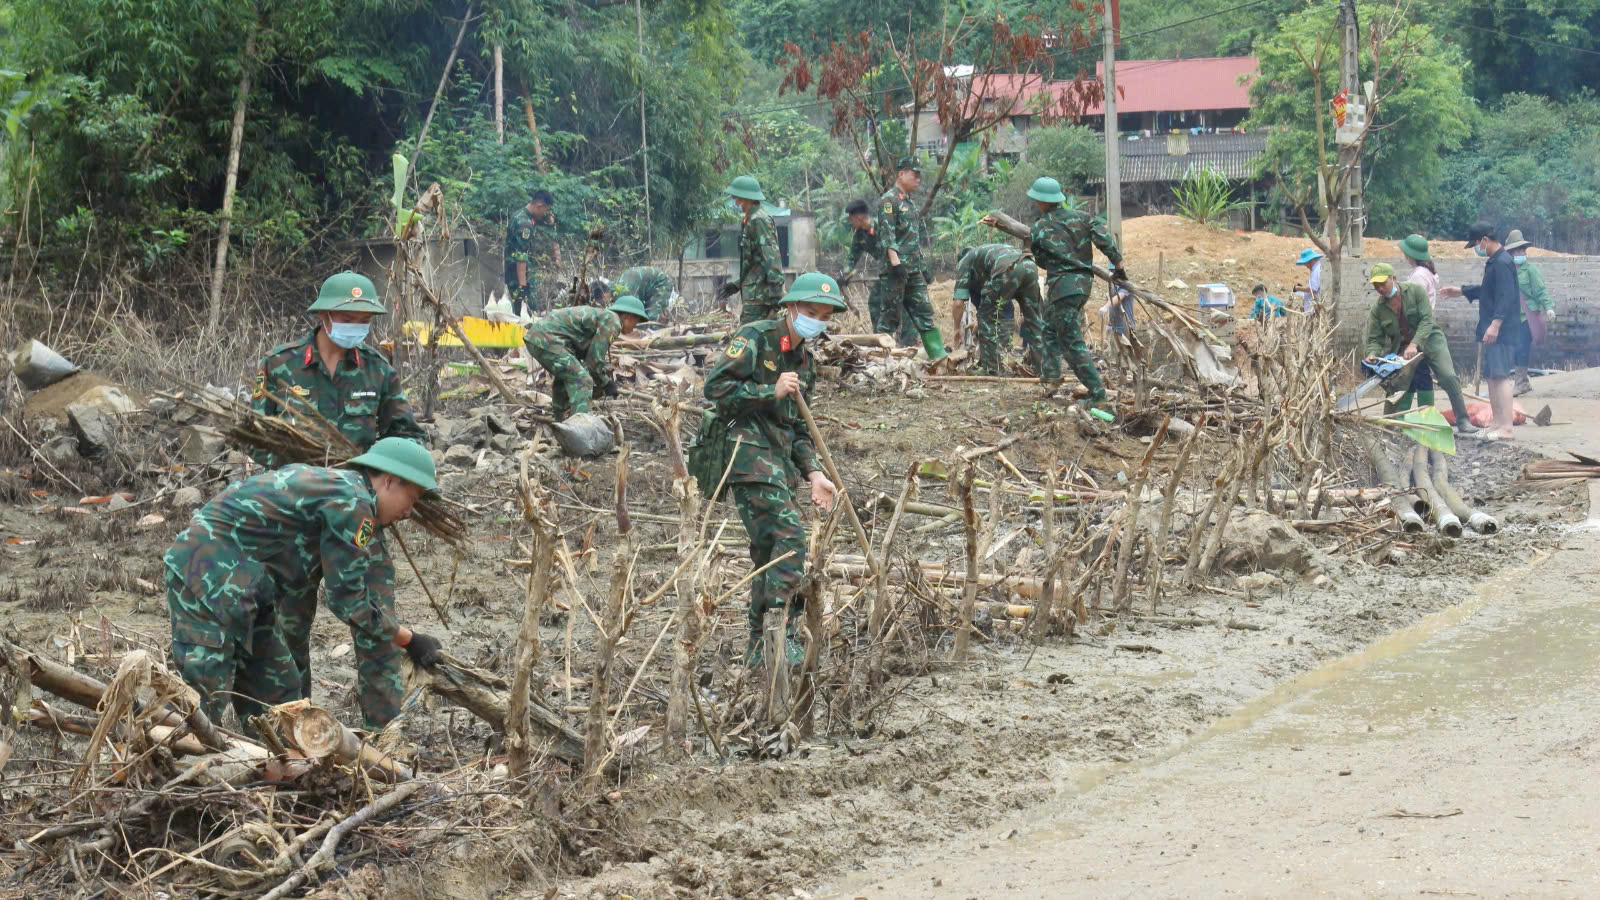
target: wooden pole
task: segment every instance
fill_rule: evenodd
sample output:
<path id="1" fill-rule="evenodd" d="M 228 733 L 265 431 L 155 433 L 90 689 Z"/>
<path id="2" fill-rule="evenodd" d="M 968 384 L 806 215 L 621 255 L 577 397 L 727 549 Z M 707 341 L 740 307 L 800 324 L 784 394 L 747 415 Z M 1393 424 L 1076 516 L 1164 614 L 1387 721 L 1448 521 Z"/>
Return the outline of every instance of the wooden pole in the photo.
<path id="1" fill-rule="evenodd" d="M 847 516 L 863 550 L 868 568 L 875 576 L 878 568 L 872 556 L 871 542 L 848 496 L 848 490 L 831 457 L 820 429 L 816 424 L 808 405 L 803 395 L 796 394 L 794 398 L 805 421 L 825 467 L 825 472 L 835 485 L 838 492 L 835 502 L 844 502 Z"/>
<path id="2" fill-rule="evenodd" d="M 616 463 L 614 499 L 618 534 L 606 607 L 597 626 L 598 634 L 595 663 L 590 686 L 590 701 L 584 745 L 584 782 L 587 787 L 597 788 L 604 783 L 605 764 L 610 758 L 606 737 L 610 687 L 616 647 L 626 627 L 625 609 L 633 559 L 633 544 L 626 503 L 630 446 L 625 442 L 620 444 Z"/>
<path id="3" fill-rule="evenodd" d="M 694 679 L 698 648 L 702 631 L 701 615 L 698 594 L 700 577 L 687 571 L 677 580 L 678 624 L 666 716 L 665 739 L 668 746 L 680 745 L 687 733 L 687 718 L 690 694 L 699 689 Z M 677 403 L 664 403 L 663 432 L 667 441 L 669 462 L 674 478 L 673 485 L 679 504 L 677 552 L 680 556 L 697 552 L 697 529 L 700 495 L 696 479 L 688 473 L 681 443 L 680 426 L 681 409 Z"/>
<path id="4" fill-rule="evenodd" d="M 436 90 L 420 131 L 416 144 L 410 157 L 407 172 L 414 178 L 416 162 L 420 155 L 422 147 L 443 92 L 448 83 L 450 71 L 458 54 L 466 29 L 472 18 L 472 6 L 469 2 L 437 85 Z"/>
<path id="5" fill-rule="evenodd" d="M 960 614 L 960 623 L 955 633 L 954 660 L 960 661 L 965 659 L 970 638 L 978 584 L 978 523 L 972 497 L 973 480 L 975 476 L 975 462 L 968 461 L 958 484 L 962 508 L 962 516 L 965 532 L 966 577 Z"/>
<path id="6" fill-rule="evenodd" d="M 494 109 L 497 143 L 503 144 L 505 132 L 504 119 L 504 85 L 503 48 L 501 44 L 496 44 L 493 49 L 494 83 Z"/>

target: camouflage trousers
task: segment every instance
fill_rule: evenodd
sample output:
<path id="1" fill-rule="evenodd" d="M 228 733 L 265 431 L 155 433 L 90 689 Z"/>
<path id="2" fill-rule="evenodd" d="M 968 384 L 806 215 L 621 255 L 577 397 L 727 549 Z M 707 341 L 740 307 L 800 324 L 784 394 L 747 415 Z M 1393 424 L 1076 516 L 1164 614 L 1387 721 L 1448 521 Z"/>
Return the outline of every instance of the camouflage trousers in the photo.
<path id="1" fill-rule="evenodd" d="M 405 691 L 400 660 L 402 651 L 390 642 L 382 642 L 363 631 L 351 629 L 352 645 L 357 672 L 356 698 L 366 725 L 371 728 L 380 728 L 399 714 Z M 313 567 L 309 573 L 286 579 L 277 602 L 277 618 L 282 639 L 292 657 L 300 676 L 298 698 L 312 698 L 312 681 L 310 651 L 312 631 L 318 608 L 318 598 L 322 577 L 320 567 Z M 386 599 L 392 617 L 394 613 L 394 568 L 385 543 L 379 541 L 376 545 L 382 558 L 369 568 L 369 597 Z"/>
<path id="2" fill-rule="evenodd" d="M 989 374 L 1002 375 L 1003 353 L 1011 347 L 1011 304 L 1014 299 L 1021 308 L 1024 347 L 1032 348 L 1039 344 L 1037 332 L 1041 315 L 1036 268 L 1031 264 L 1019 263 L 1013 267 L 990 278 L 983 286 L 976 311 L 980 369 Z"/>
<path id="3" fill-rule="evenodd" d="M 754 322 L 772 319 L 781 319 L 783 315 L 782 306 L 777 297 L 769 297 L 747 291 L 741 294 L 742 298 L 739 326 Z"/>
<path id="4" fill-rule="evenodd" d="M 750 540 L 750 558 L 757 569 L 768 564 L 772 559 L 792 551 L 794 555 L 770 567 L 752 580 L 748 622 L 751 633 L 760 632 L 766 609 L 783 609 L 803 584 L 806 559 L 806 536 L 793 491 L 788 485 L 760 483 L 737 483 L 728 486 Z"/>
<path id="5" fill-rule="evenodd" d="M 897 342 L 904 346 L 920 345 L 921 335 L 935 328 L 933 311 L 929 297 L 927 281 L 922 271 L 908 271 L 903 285 L 897 284 L 891 274 L 880 275 L 873 292 L 881 292 L 878 315 L 874 316 L 873 329 L 875 333 L 896 335 Z"/>
<path id="6" fill-rule="evenodd" d="M 594 378 L 576 357 L 560 342 L 531 332 L 525 339 L 525 346 L 529 353 L 552 377 L 553 414 L 555 419 L 563 420 L 576 413 L 588 412 L 595 388 Z"/>
<path id="7" fill-rule="evenodd" d="M 1083 309 L 1087 302 L 1093 275 L 1072 273 L 1049 278 L 1050 299 L 1045 305 L 1044 333 L 1041 349 L 1040 376 L 1048 381 L 1061 378 L 1061 362 L 1063 355 L 1077 379 L 1089 392 L 1090 401 L 1105 400 L 1106 392 L 1083 336 Z"/>
<path id="8" fill-rule="evenodd" d="M 171 650 L 175 666 L 185 681 L 199 692 L 203 710 L 212 721 L 221 724 L 224 711 L 233 706 L 243 730 L 253 731 L 248 720 L 264 711 L 265 707 L 297 699 L 301 676 L 280 632 L 276 616 L 273 582 L 255 561 L 232 558 L 201 547 L 170 550 L 166 557 L 166 589 L 172 637 Z"/>
<path id="9" fill-rule="evenodd" d="M 536 285 L 537 281 L 533 273 L 529 272 L 527 286 L 517 286 L 514 273 L 509 274 L 507 280 L 508 293 L 514 315 L 521 315 L 525 307 L 531 313 L 538 309 Z"/>

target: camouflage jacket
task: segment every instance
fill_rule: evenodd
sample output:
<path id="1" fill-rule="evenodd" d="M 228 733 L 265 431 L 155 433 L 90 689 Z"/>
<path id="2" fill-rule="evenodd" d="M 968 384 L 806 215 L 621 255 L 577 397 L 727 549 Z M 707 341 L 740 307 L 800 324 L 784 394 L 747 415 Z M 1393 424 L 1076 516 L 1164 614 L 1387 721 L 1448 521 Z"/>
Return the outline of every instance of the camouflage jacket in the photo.
<path id="1" fill-rule="evenodd" d="M 878 237 L 877 228 L 875 224 L 864 230 L 852 229 L 852 236 L 847 258 L 847 268 L 853 272 L 861 268 L 863 275 L 888 268 L 881 242 Z"/>
<path id="2" fill-rule="evenodd" d="M 739 282 L 744 303 L 777 305 L 785 292 L 784 279 L 775 225 L 770 215 L 758 208 L 745 217 L 742 228 L 739 249 Z"/>
<path id="3" fill-rule="evenodd" d="M 657 266 L 628 267 L 619 277 L 613 289 L 613 296 L 618 297 L 631 294 L 639 298 L 652 319 L 658 319 L 675 289 L 673 281 L 667 273 Z"/>
<path id="4" fill-rule="evenodd" d="M 524 206 L 516 211 L 509 222 L 505 240 L 504 256 L 505 262 L 505 279 L 509 287 L 516 287 L 516 262 L 528 263 L 529 284 L 533 282 L 533 274 L 540 265 L 551 262 L 555 223 L 553 214 L 540 221 L 536 221 Z"/>
<path id="5" fill-rule="evenodd" d="M 896 187 L 892 187 L 880 197 L 879 208 L 875 218 L 875 228 L 886 265 L 889 251 L 894 250 L 908 270 L 921 271 L 924 267 L 922 246 L 924 226 L 915 204 Z"/>
<path id="6" fill-rule="evenodd" d="M 953 299 L 963 301 L 980 297 L 984 284 L 992 277 L 1018 267 L 1028 255 L 1023 251 L 1005 243 L 990 243 L 974 247 L 959 260 L 955 277 Z"/>
<path id="7" fill-rule="evenodd" d="M 803 345 L 795 346 L 783 320 L 762 320 L 742 327 L 707 376 L 704 395 L 713 403 L 716 415 L 728 421 L 728 441 L 739 443 L 728 478 L 729 483 L 789 484 L 822 468 L 808 429 L 793 398 L 775 399 L 775 387 L 779 373 L 797 372 L 802 391 L 808 398 L 816 378 L 816 364 Z"/>
<path id="8" fill-rule="evenodd" d="M 191 595 L 208 598 L 241 565 L 255 565 L 282 590 L 305 584 L 311 573 L 321 570 L 327 607 L 338 619 L 384 643 L 391 642 L 398 628 L 392 616 L 394 572 L 382 545 L 383 535 L 377 519 L 376 498 L 367 475 L 363 471 L 292 464 L 233 483 L 197 511 L 163 558 L 169 572 L 192 579 L 196 571 L 214 572 L 219 584 L 188 584 Z M 209 555 L 209 565 L 195 567 L 195 554 Z"/>
<path id="9" fill-rule="evenodd" d="M 1082 275 L 1090 273 L 1093 247 L 1098 247 L 1114 265 L 1121 265 L 1122 255 L 1107 231 L 1103 219 L 1091 218 L 1087 213 L 1058 206 L 1041 216 L 1030 228 L 1030 242 L 1032 253 L 1038 266 L 1045 270 L 1052 300 L 1065 293 L 1069 275 Z"/>
<path id="10" fill-rule="evenodd" d="M 416 422 L 397 373 L 381 353 L 364 344 L 345 352 L 334 373 L 329 375 L 316 349 L 316 330 L 302 340 L 277 347 L 261 362 L 252 394 L 252 407 L 257 413 L 294 419 L 302 404 L 312 407 L 363 452 L 382 437 L 406 437 L 428 444 L 426 434 Z M 267 453 L 252 453 L 258 462 L 269 468 L 279 464 Z M 290 405 L 286 411 L 268 397 L 269 393 Z"/>
<path id="11" fill-rule="evenodd" d="M 602 387 L 612 382 L 610 348 L 621 332 L 620 320 L 615 312 L 597 307 L 580 306 L 558 309 L 530 324 L 526 329 L 524 342 L 532 353 L 539 343 L 559 345 L 575 356 L 593 377 L 597 386 Z"/>

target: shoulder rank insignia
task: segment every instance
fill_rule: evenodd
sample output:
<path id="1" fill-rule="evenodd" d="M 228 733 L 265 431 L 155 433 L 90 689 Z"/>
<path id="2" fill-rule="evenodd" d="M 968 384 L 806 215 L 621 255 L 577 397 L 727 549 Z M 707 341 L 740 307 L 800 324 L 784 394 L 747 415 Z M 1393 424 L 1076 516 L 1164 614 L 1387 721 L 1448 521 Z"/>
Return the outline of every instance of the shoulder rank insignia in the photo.
<path id="1" fill-rule="evenodd" d="M 264 369 L 258 371 L 257 377 L 252 392 L 252 399 L 261 399 L 266 394 L 266 374 Z"/>
<path id="2" fill-rule="evenodd" d="M 366 517 L 361 520 L 356 529 L 353 536 L 353 544 L 359 548 L 364 548 L 370 545 L 375 533 L 375 523 L 372 518 Z"/>
<path id="3" fill-rule="evenodd" d="M 726 354 L 729 359 L 737 359 L 741 358 L 747 348 L 749 343 L 747 338 L 741 335 L 736 337 L 728 347 Z"/>

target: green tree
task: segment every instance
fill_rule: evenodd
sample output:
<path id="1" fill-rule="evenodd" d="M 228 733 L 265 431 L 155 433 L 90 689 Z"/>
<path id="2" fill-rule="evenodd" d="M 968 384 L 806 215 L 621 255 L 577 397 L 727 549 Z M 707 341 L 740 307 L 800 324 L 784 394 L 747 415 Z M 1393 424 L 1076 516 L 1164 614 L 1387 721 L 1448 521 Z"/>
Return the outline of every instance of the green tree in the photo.
<path id="1" fill-rule="evenodd" d="M 1086 189 L 1091 178 L 1103 178 L 1105 169 L 1105 142 L 1102 134 L 1082 125 L 1064 124 L 1039 128 L 1029 132 L 1024 156 L 1025 161 L 1039 170 L 1059 180 L 1068 191 L 1082 192 Z"/>
<path id="2" fill-rule="evenodd" d="M 1377 101 L 1368 108 L 1369 129 L 1363 136 L 1362 160 L 1369 233 L 1406 233 L 1413 230 L 1431 208 L 1443 175 L 1445 155 L 1460 148 L 1471 132 L 1476 109 L 1463 84 L 1464 61 L 1457 49 L 1441 40 L 1431 27 L 1407 21 L 1404 9 L 1374 3 L 1358 5 L 1364 43 L 1360 55 L 1361 78 L 1377 82 Z M 1253 49 L 1260 62 L 1259 76 L 1250 88 L 1253 106 L 1249 125 L 1270 130 L 1268 150 L 1263 159 L 1263 173 L 1280 178 L 1280 192 L 1299 201 L 1314 221 L 1324 205 L 1308 201 L 1320 188 L 1334 183 L 1334 128 L 1327 106 L 1338 90 L 1336 7 L 1316 6 L 1282 19 L 1280 31 L 1257 39 Z M 1320 77 L 1320 85 L 1314 84 L 1313 67 Z M 1312 66 L 1321 47 L 1321 62 Z"/>

